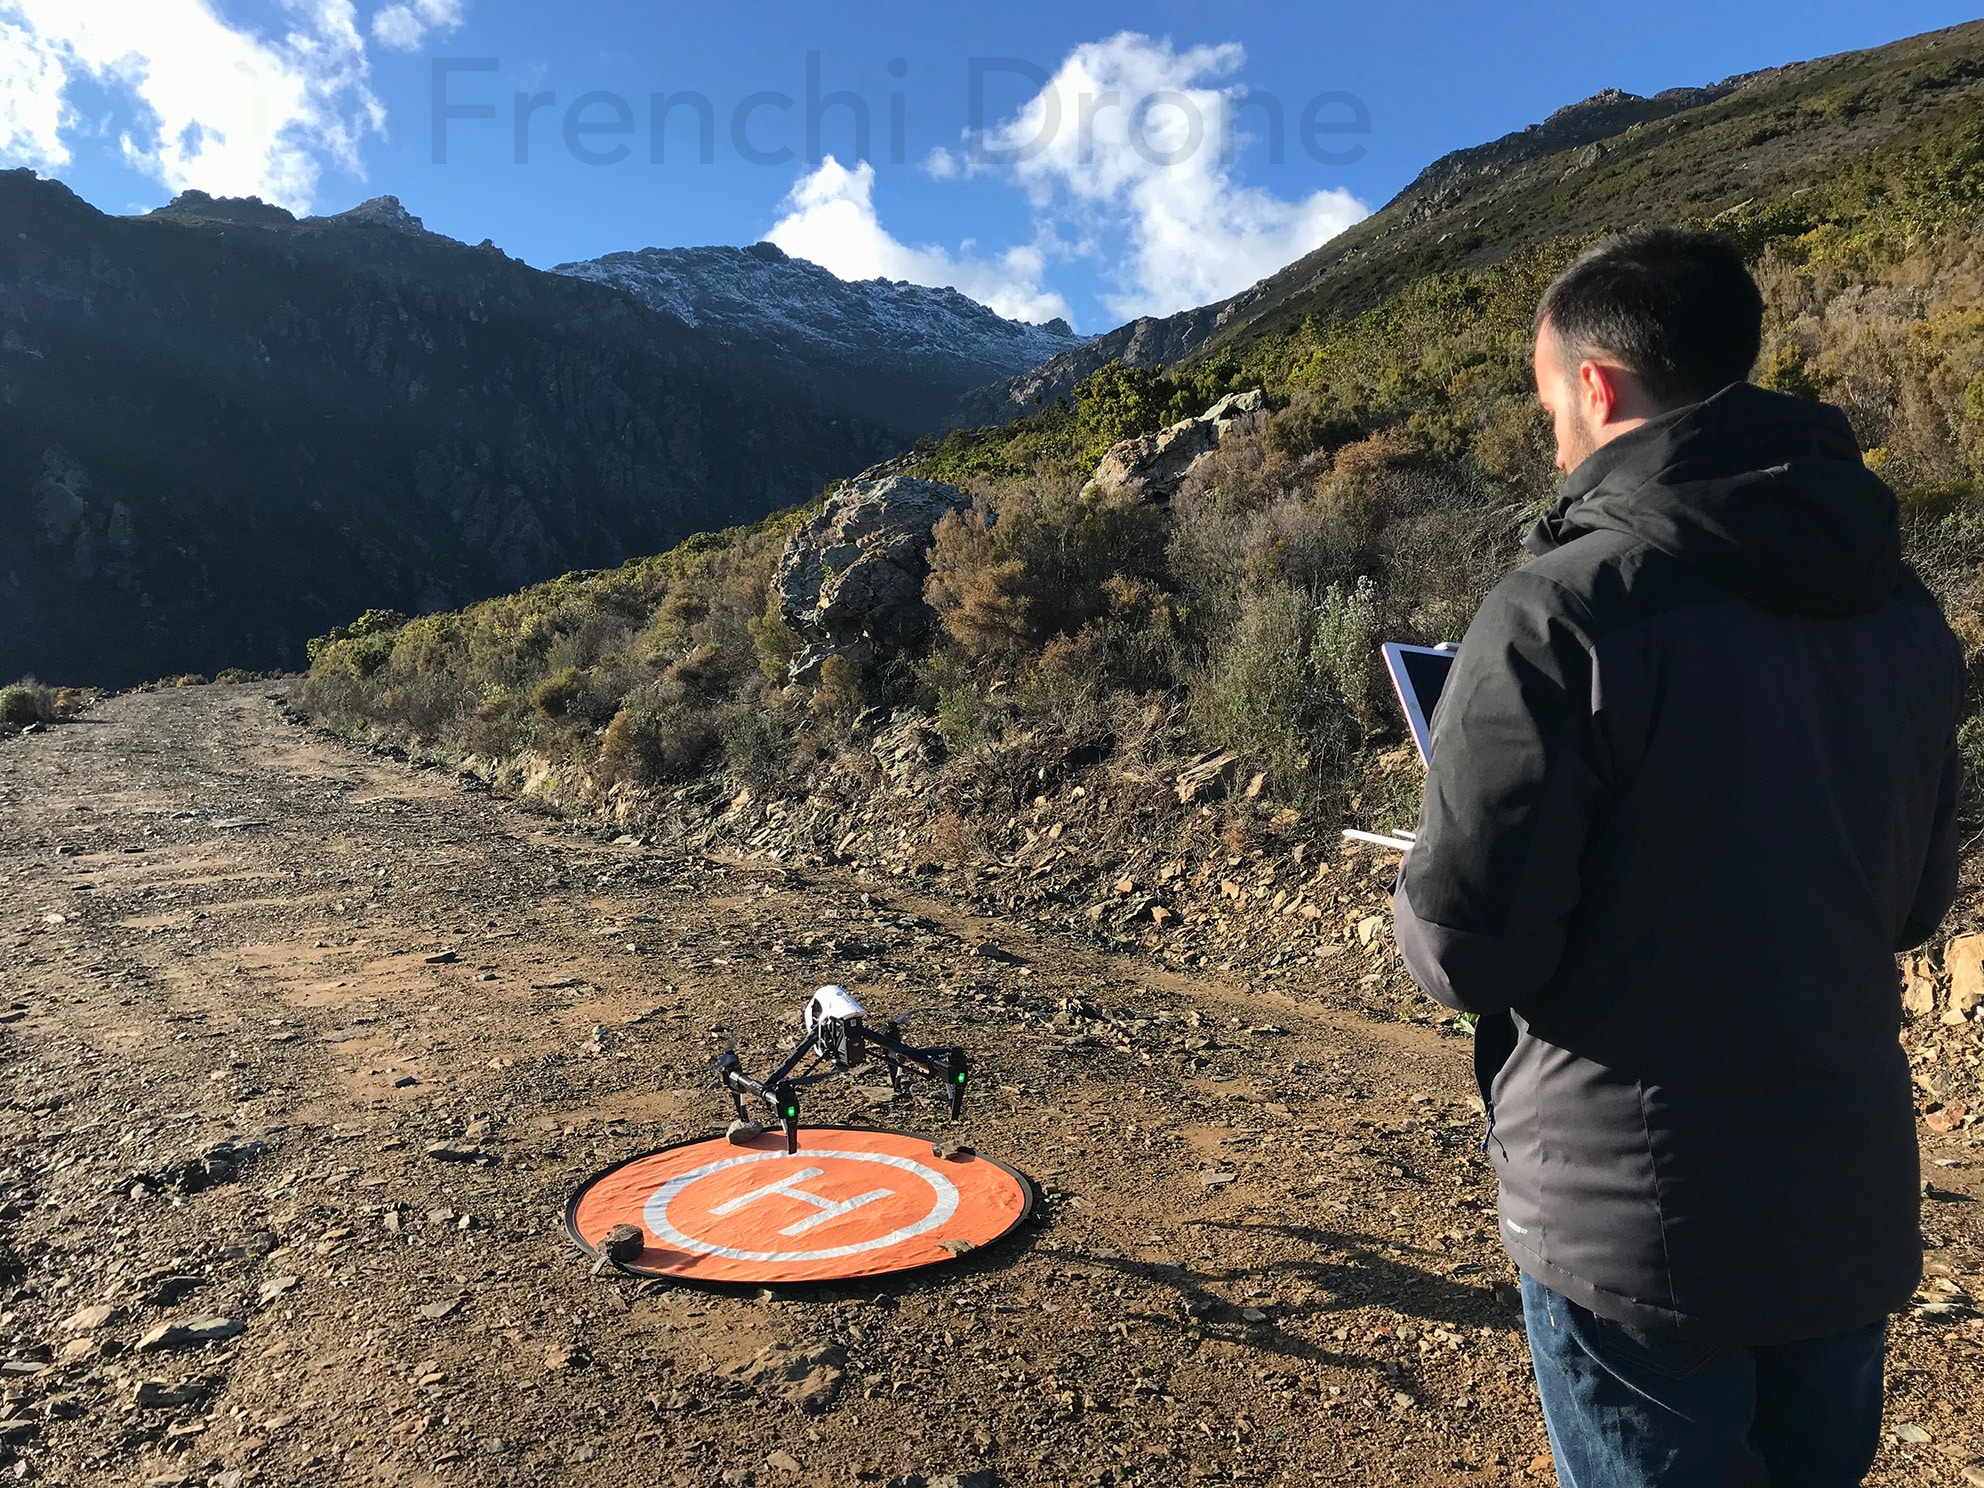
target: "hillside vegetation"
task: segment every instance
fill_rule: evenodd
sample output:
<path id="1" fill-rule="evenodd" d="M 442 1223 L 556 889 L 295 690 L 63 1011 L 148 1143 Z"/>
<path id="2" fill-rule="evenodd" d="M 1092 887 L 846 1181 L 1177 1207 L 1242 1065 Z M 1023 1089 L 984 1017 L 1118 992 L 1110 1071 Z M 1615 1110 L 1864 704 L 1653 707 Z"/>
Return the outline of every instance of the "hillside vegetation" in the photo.
<path id="1" fill-rule="evenodd" d="M 831 666 L 816 689 L 779 686 L 795 642 L 766 605 L 767 577 L 796 514 L 694 540 L 669 554 L 405 624 L 375 616 L 313 648 L 310 702 L 333 719 L 481 763 L 532 761 L 532 786 L 570 804 L 628 803 L 721 762 L 748 781 L 797 786 L 891 705 L 927 709 L 957 773 L 981 777 L 999 752 L 1039 752 L 1050 737 L 1106 752 L 1164 718 L 1174 752 L 1227 748 L 1254 758 L 1267 781 L 1245 809 L 1298 806 L 1329 817 L 1408 809 L 1398 792 L 1366 790 L 1398 731 L 1371 654 L 1380 637 L 1432 641 L 1459 635 L 1483 590 L 1516 561 L 1516 538 L 1556 489 L 1549 437 L 1529 384 L 1528 325 L 1542 286 L 1591 233 L 1518 243 L 1497 263 L 1420 273 L 1366 311 L 1338 319 L 1284 312 L 1167 370 L 1104 365 L 1068 398 L 1001 429 L 961 431 L 920 449 L 914 471 L 970 489 L 975 509 L 935 530 L 929 596 L 941 620 L 938 646 L 863 674 Z M 1840 115 L 1908 113 L 1909 126 L 1772 198 L 1751 198 L 1700 219 L 1744 243 L 1770 307 L 1760 382 L 1843 406 L 1874 463 L 1904 496 L 1910 548 L 1973 649 L 1984 646 L 1977 558 L 1984 555 L 1984 110 L 1984 30 L 1969 27 L 1939 40 L 1793 70 L 1772 86 L 1722 92 L 1658 125 L 1668 151 L 1627 142 L 1561 162 L 1563 217 L 1621 225 L 1644 219 L 1643 197 L 1669 205 L 1704 153 L 1734 126 L 1773 148 L 1807 128 L 1827 138 Z M 1271 408 L 1198 470 L 1169 506 L 1083 501 L 1081 483 L 1113 440 L 1158 429 L 1239 387 L 1265 387 Z"/>
<path id="2" fill-rule="evenodd" d="M 1299 260 L 1223 302 L 1129 324 L 965 400 L 960 424 L 999 423 L 1062 395 L 1111 359 L 1148 370 L 1229 346 L 1244 346 L 1310 319 L 1331 323 L 1363 312 L 1427 274 L 1495 266 L 1518 251 L 1639 222 L 1703 219 L 1746 206 L 1787 200 L 1939 120 L 1977 113 L 1984 24 L 1973 23 L 1863 52 L 1844 54 L 1641 98 L 1612 89 L 1558 110 L 1543 122 L 1434 161 L 1386 207 Z"/>
<path id="3" fill-rule="evenodd" d="M 863 670 L 829 662 L 815 688 L 782 685 L 796 642 L 767 603 L 769 574 L 799 512 L 693 541 L 666 555 L 418 621 L 374 614 L 314 646 L 307 703 L 331 723 L 456 761 L 559 807 L 604 809 L 631 828 L 664 819 L 717 768 L 762 796 L 853 802 L 892 773 L 874 735 L 916 720 L 921 800 L 900 831 L 938 863 L 1012 853 L 1029 804 L 1099 769 L 1152 842 L 1173 832 L 1235 862 L 1258 841 L 1408 818 L 1417 788 L 1374 654 L 1378 640 L 1458 637 L 1484 590 L 1519 559 L 1516 539 L 1558 487 L 1528 371 L 1528 324 L 1542 285 L 1596 230 L 1655 219 L 1705 223 L 1742 243 L 1770 307 L 1759 382 L 1839 404 L 1904 504 L 1908 553 L 1936 588 L 1974 657 L 1984 649 L 1984 26 L 1733 86 L 1606 141 L 1487 170 L 1557 177 L 1561 234 L 1514 233 L 1496 260 L 1438 266 L 1420 237 L 1394 262 L 1378 246 L 1421 205 L 1402 196 L 1364 230 L 1369 306 L 1349 315 L 1314 314 L 1297 292 L 1166 370 L 1107 365 L 1034 414 L 998 429 L 959 432 L 919 453 L 914 473 L 964 485 L 974 504 L 935 529 L 927 594 L 940 620 L 934 645 Z M 1197 412 L 1225 391 L 1259 386 L 1270 401 L 1163 505 L 1083 498 L 1084 481 L 1111 442 Z M 1781 189 L 1698 214 L 1684 210 L 1707 153 L 1723 177 L 1768 170 Z M 1218 805 L 1172 778 L 1214 753 L 1238 757 Z M 1852 119 L 1875 114 L 1890 124 L 1843 154 Z M 1800 176 L 1796 141 L 1809 135 L 1820 168 Z M 1964 738 L 1984 767 L 1984 724 L 1972 719 Z"/>

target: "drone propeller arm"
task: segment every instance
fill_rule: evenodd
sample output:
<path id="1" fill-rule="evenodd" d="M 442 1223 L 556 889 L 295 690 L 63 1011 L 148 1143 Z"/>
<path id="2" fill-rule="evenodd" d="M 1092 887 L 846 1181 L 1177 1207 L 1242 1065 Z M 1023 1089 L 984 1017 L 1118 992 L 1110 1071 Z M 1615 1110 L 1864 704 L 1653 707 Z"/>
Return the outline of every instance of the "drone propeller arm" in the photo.
<path id="1" fill-rule="evenodd" d="M 961 1118 L 964 1095 L 970 1080 L 969 1061 L 961 1048 L 918 1048 L 905 1044 L 888 1032 L 871 1030 L 869 1037 L 892 1067 L 907 1068 L 943 1084 L 946 1088 L 953 1119 Z"/>
<path id="2" fill-rule="evenodd" d="M 817 1058 L 827 1057 L 819 1050 L 817 1037 L 809 1034 L 792 1052 L 782 1065 L 763 1082 L 762 1089 L 769 1090 L 784 1082 L 801 1061 L 810 1054 Z"/>

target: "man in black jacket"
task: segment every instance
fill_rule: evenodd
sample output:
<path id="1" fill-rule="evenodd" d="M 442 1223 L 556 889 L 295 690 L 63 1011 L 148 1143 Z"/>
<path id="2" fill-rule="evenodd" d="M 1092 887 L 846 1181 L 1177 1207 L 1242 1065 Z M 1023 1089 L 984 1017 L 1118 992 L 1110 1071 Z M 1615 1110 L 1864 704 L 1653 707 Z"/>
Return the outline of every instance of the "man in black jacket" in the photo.
<path id="1" fill-rule="evenodd" d="M 1745 381 L 1760 344 L 1762 301 L 1735 250 L 1716 237 L 1660 229 L 1607 239 L 1576 260 L 1547 290 L 1536 320 L 1535 373 L 1568 476 L 1561 500 L 1526 541 L 1535 557 L 1496 586 L 1469 629 L 1436 711 L 1424 810 L 1395 895 L 1397 940 L 1414 979 L 1446 1006 L 1480 1014 L 1476 1046 L 1506 1246 L 1522 1272 L 1526 1323 L 1560 1479 L 1569 1488 L 1859 1484 L 1878 1444 L 1885 1321 L 1919 1281 L 1919 1171 L 1894 956 L 1930 936 L 1954 897 L 1963 656 L 1935 601 L 1899 557 L 1897 504 L 1834 407 L 1760 390 Z"/>

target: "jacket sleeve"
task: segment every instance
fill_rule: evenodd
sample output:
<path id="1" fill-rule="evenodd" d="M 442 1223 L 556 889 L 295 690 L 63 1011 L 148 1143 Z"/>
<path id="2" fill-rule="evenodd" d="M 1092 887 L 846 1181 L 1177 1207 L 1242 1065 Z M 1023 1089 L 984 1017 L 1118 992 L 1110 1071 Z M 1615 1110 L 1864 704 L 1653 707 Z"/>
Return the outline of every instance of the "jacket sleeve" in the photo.
<path id="1" fill-rule="evenodd" d="M 1433 745 L 1416 843 L 1405 859 L 1394 895 L 1396 939 L 1409 971 L 1420 987 L 1449 1008 L 1478 1013 L 1517 1009 L 1550 981 L 1562 957 L 1570 918 L 1580 898 L 1579 867 L 1602 781 L 1594 763 L 1594 672 L 1588 619 L 1574 598 L 1546 577 L 1520 569 L 1492 590 L 1467 633 L 1433 719 Z"/>
<path id="2" fill-rule="evenodd" d="M 1926 942 L 1934 933 L 1954 901 L 1958 882 L 1959 835 L 1957 818 L 1963 768 L 1962 755 L 1953 729 L 1947 744 L 1928 853 L 1909 913 L 1906 917 L 1896 947 L 1897 953 L 1912 950 Z"/>

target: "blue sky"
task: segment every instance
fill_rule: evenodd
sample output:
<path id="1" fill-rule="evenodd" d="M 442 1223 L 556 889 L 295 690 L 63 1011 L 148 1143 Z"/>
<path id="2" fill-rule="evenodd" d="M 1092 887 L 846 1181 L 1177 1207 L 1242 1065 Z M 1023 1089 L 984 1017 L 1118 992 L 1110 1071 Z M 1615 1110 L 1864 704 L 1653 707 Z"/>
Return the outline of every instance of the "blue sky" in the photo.
<path id="1" fill-rule="evenodd" d="M 699 4 L 504 0 L 0 0 L 0 159 L 58 176 L 106 212 L 146 211 L 185 186 L 275 199 L 299 211 L 335 212 L 373 195 L 395 194 L 433 229 L 544 265 L 628 248 L 773 240 L 842 274 L 952 283 L 1006 312 L 1037 319 L 1062 313 L 1084 332 L 1222 297 L 1298 256 L 1384 202 L 1438 154 L 1507 133 L 1608 85 L 1646 94 L 1970 20 L 1975 6 L 1915 0 L 1596 7 L 1567 3 L 1337 5 L 1257 0 L 983 4 L 750 0 Z M 669 107 L 657 163 L 650 109 L 658 92 Z M 436 159 L 436 102 L 464 111 L 444 120 L 446 160 Z M 867 151 L 860 155 L 850 95 L 867 115 Z M 809 91 L 827 104 L 809 140 Z M 705 99 L 712 161 L 701 160 Z"/>

